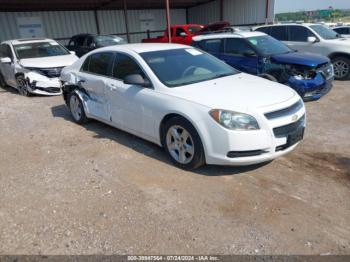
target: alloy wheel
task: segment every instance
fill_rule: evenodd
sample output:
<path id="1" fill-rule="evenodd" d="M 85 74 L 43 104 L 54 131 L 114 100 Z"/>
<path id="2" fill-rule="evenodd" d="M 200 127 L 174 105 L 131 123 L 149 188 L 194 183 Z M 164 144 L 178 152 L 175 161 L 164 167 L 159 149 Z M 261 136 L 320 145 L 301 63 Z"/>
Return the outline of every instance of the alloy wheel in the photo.
<path id="1" fill-rule="evenodd" d="M 27 89 L 27 84 L 24 78 L 20 77 L 18 79 L 17 77 L 18 88 L 19 94 L 23 96 L 28 96 L 29 94 L 28 87 Z"/>
<path id="2" fill-rule="evenodd" d="M 349 64 L 342 60 L 339 60 L 334 63 L 334 73 L 335 77 L 340 79 L 346 77 L 348 75 L 349 71 Z"/>
<path id="3" fill-rule="evenodd" d="M 70 99 L 70 109 L 73 116 L 76 121 L 79 121 L 81 119 L 82 115 L 82 109 L 81 104 L 78 97 L 76 95 L 72 95 Z"/>
<path id="4" fill-rule="evenodd" d="M 187 164 L 191 162 L 194 156 L 194 143 L 192 138 L 189 132 L 184 128 L 178 125 L 173 125 L 168 129 L 166 137 L 166 144 L 169 152 L 172 158 L 181 164 Z"/>

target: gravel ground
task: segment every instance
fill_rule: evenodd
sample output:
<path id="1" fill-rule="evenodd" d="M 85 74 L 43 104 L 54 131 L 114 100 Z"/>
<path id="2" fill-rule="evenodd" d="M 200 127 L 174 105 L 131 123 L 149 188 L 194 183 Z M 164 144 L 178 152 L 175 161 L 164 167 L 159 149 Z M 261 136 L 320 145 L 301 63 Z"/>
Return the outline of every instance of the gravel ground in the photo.
<path id="1" fill-rule="evenodd" d="M 193 172 L 187 172 L 174 167 L 160 147 L 95 121 L 81 127 L 74 123 L 61 97 L 21 97 L 10 89 L 0 89 L 0 254 L 243 254 L 350 254 L 350 82 L 336 82 L 333 90 L 319 101 L 306 103 L 308 120 L 305 139 L 295 151 L 268 164 L 243 168 L 207 166 Z"/>

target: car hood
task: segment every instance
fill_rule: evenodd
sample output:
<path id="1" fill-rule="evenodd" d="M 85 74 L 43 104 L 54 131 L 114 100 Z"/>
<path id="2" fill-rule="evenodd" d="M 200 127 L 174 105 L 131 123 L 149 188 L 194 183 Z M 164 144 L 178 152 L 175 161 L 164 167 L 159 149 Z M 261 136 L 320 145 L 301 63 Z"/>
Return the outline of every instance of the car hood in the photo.
<path id="1" fill-rule="evenodd" d="M 281 54 L 271 56 L 271 59 L 279 63 L 288 64 L 305 65 L 303 66 L 315 67 L 321 64 L 329 63 L 329 59 L 327 57 L 320 55 L 307 53 L 295 52 L 291 52 L 293 53 Z"/>
<path id="2" fill-rule="evenodd" d="M 284 85 L 251 75 L 243 73 L 240 73 L 235 75 L 188 85 L 172 88 L 170 92 L 175 96 L 206 106 L 213 109 L 240 110 L 243 112 L 249 109 L 253 109 L 270 106 L 284 102 L 292 98 L 296 95 L 295 91 Z"/>
<path id="3" fill-rule="evenodd" d="M 20 63 L 23 67 L 42 68 L 43 68 L 64 67 L 72 64 L 79 59 L 74 55 L 72 54 L 68 55 L 56 56 L 49 57 L 35 58 L 26 59 L 22 59 L 21 58 Z"/>
<path id="4" fill-rule="evenodd" d="M 341 38 L 326 40 L 329 45 L 331 43 L 336 45 L 339 46 L 346 47 L 348 51 L 350 48 L 350 38 L 343 37 Z"/>

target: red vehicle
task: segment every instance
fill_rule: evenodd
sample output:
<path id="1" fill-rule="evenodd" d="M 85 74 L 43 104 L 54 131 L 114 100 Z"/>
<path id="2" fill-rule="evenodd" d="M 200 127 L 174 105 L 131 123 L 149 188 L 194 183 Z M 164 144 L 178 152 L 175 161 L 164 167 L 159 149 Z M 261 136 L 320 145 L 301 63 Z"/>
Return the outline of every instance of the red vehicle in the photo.
<path id="1" fill-rule="evenodd" d="M 197 35 L 219 30 L 222 28 L 231 25 L 227 22 L 219 22 L 211 24 L 205 26 L 203 25 L 195 24 L 175 25 L 171 26 L 171 42 L 174 43 L 181 44 L 190 45 L 192 41 L 192 37 Z M 168 29 L 166 29 L 163 35 L 155 38 L 147 38 L 142 40 L 143 43 L 169 43 L 168 33 Z"/>

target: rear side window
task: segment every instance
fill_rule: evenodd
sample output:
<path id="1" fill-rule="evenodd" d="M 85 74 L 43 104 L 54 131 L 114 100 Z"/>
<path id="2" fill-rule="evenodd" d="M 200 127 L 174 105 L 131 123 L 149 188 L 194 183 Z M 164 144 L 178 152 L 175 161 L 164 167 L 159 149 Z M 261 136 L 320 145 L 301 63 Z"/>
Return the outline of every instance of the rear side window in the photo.
<path id="1" fill-rule="evenodd" d="M 228 38 L 227 40 L 226 38 L 225 49 L 225 53 L 228 54 L 234 55 L 243 56 L 247 53 L 255 53 L 255 52 L 245 40 L 237 38 Z"/>
<path id="2" fill-rule="evenodd" d="M 335 28 L 337 29 L 332 29 L 335 31 L 340 34 L 349 34 L 350 29 L 348 28 Z"/>
<path id="3" fill-rule="evenodd" d="M 286 26 L 273 26 L 275 27 L 271 27 L 270 34 L 269 32 L 270 35 L 278 40 L 283 41 L 288 41 L 287 28 Z"/>
<path id="4" fill-rule="evenodd" d="M 301 26 L 289 26 L 289 41 L 300 42 L 307 42 L 307 38 L 313 34 L 305 27 Z"/>
<path id="5" fill-rule="evenodd" d="M 8 57 L 12 59 L 13 59 L 12 51 L 11 50 L 10 46 L 6 44 L 2 44 L 0 47 L 0 57 L 5 58 L 3 57 Z"/>
<path id="6" fill-rule="evenodd" d="M 101 53 L 96 53 L 89 56 L 85 61 L 82 67 L 82 71 L 99 75 L 106 76 L 111 76 L 111 67 L 113 59 L 113 53 L 109 52 L 103 52 Z"/>
<path id="7" fill-rule="evenodd" d="M 139 74 L 145 77 L 144 73 L 140 67 L 133 58 L 132 58 L 127 55 L 118 53 L 115 58 L 115 62 L 114 63 L 112 76 L 117 79 L 123 80 L 127 75 L 135 74 Z"/>
<path id="8" fill-rule="evenodd" d="M 270 35 L 271 27 L 264 27 L 260 28 L 257 28 L 256 31 L 259 31 Z"/>
<path id="9" fill-rule="evenodd" d="M 210 53 L 218 53 L 222 52 L 223 47 L 222 49 L 223 44 L 221 43 L 223 43 L 222 39 L 212 39 L 208 40 L 203 40 L 198 43 L 198 47 Z"/>

